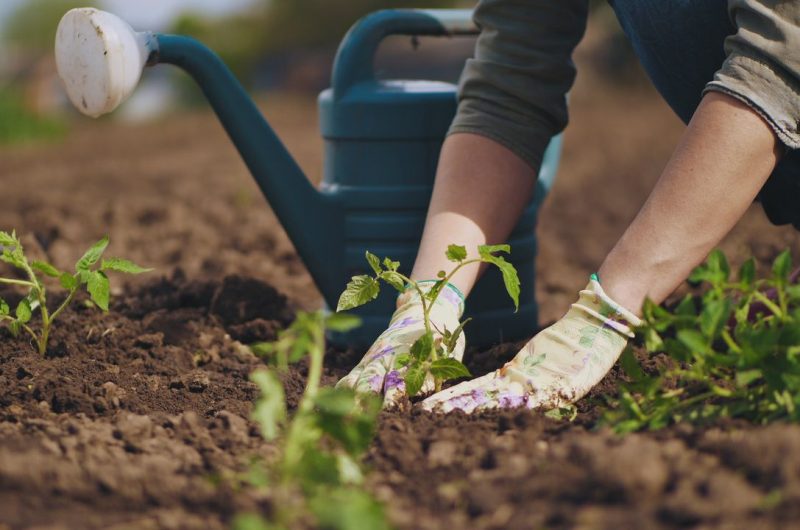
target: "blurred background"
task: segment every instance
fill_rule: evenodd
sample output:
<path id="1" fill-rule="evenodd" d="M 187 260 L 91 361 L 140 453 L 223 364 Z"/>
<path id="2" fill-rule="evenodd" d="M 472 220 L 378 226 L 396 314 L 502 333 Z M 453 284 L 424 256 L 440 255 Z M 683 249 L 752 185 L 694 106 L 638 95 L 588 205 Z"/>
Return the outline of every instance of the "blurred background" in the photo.
<path id="1" fill-rule="evenodd" d="M 288 90 L 314 94 L 327 86 L 336 46 L 349 27 L 362 16 L 377 9 L 399 7 L 472 7 L 471 1 L 458 0 L 201 0 L 3 0 L 0 9 L 0 143 L 23 142 L 40 139 L 57 139 L 67 132 L 73 114 L 57 79 L 52 51 L 55 29 L 62 15 L 72 7 L 93 6 L 119 15 L 136 29 L 191 35 L 201 40 L 217 52 L 246 86 L 254 91 Z M 410 76 L 456 82 L 464 59 L 470 55 L 474 44 L 472 39 L 420 39 L 413 46 L 425 48 L 423 54 L 409 55 L 410 38 L 388 38 L 377 57 L 379 71 L 384 76 L 401 78 Z M 141 86 L 112 119 L 138 121 L 154 119 L 170 111 L 203 103 L 199 92 L 191 81 L 171 69 L 155 69 L 148 72 Z M 633 58 L 606 7 L 595 1 L 596 18 L 612 22 L 602 51 L 610 76 L 620 79 L 621 69 L 632 70 Z"/>
<path id="2" fill-rule="evenodd" d="M 183 273 L 191 277 L 215 277 L 236 272 L 271 282 L 301 307 L 315 308 L 321 300 L 300 260 L 226 135 L 192 83 L 171 67 L 148 68 L 135 95 L 114 113 L 99 120 L 84 118 L 71 109 L 54 71 L 53 42 L 58 19 L 71 7 L 93 5 L 124 17 L 135 29 L 188 34 L 201 39 L 221 56 L 252 93 L 266 117 L 312 182 L 320 179 L 324 145 L 319 135 L 316 96 L 328 84 L 335 49 L 348 28 L 365 13 L 388 7 L 474 7 L 475 1 L 441 0 L 0 0 L 0 228 L 26 234 L 54 264 L 67 268 L 83 248 L 103 234 L 111 235 L 111 251 L 157 269 L 157 274 Z M 586 34 L 573 56 L 579 72 L 570 96 L 570 123 L 564 134 L 564 150 L 557 179 L 539 217 L 539 250 L 536 289 L 543 323 L 560 316 L 638 211 L 661 171 L 684 127 L 649 84 L 606 2 L 594 1 Z M 425 78 L 456 82 L 465 59 L 472 53 L 474 42 L 468 38 L 414 40 L 399 37 L 386 40 L 376 57 L 376 70 L 386 78 Z M 785 247 L 800 248 L 795 230 L 771 227 L 756 204 L 722 245 L 735 263 L 752 254 L 765 264 Z"/>

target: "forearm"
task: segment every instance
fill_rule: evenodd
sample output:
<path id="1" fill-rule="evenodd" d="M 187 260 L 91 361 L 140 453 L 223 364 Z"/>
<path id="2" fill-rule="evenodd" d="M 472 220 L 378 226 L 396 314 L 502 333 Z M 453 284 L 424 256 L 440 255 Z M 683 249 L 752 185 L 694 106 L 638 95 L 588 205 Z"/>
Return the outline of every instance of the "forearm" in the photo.
<path id="1" fill-rule="evenodd" d="M 472 134 L 453 134 L 445 141 L 440 157 L 434 189 L 417 260 L 412 273 L 414 279 L 432 279 L 441 270 L 449 270 L 450 266 L 444 255 L 448 244 L 462 244 L 473 254 L 479 244 L 504 243 L 531 197 L 536 180 L 533 168 L 504 146 L 483 136 Z M 452 281 L 465 295 L 470 292 L 479 274 L 479 266 L 466 266 Z"/>
<path id="2" fill-rule="evenodd" d="M 615 301 L 638 313 L 646 296 L 659 304 L 674 290 L 734 226 L 752 202 L 776 164 L 782 148 L 771 128 L 756 112 L 734 98 L 718 93 L 708 93 L 702 100 L 681 141 L 644 206 L 605 260 L 599 271 L 600 278 L 605 290 Z"/>

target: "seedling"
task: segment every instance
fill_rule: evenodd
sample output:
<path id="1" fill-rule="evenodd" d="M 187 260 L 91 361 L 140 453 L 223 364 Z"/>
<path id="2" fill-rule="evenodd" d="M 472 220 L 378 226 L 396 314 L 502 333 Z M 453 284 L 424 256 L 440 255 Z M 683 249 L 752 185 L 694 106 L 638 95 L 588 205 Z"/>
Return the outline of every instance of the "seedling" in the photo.
<path id="1" fill-rule="evenodd" d="M 668 364 L 654 373 L 646 373 L 636 360 L 630 348 L 623 353 L 622 366 L 632 382 L 621 390 L 618 408 L 608 413 L 604 419 L 620 432 L 660 428 L 676 422 L 704 423 L 722 417 L 741 418 L 760 423 L 783 419 L 800 421 L 800 286 L 790 279 L 791 257 L 787 250 L 775 258 L 769 278 L 757 280 L 755 263 L 752 258 L 741 265 L 736 282 L 732 280 L 727 260 L 722 252 L 716 251 L 690 275 L 690 281 L 706 284 L 710 288 L 700 297 L 688 295 L 671 311 L 647 301 L 643 308 L 644 324 L 638 331 L 648 352 L 668 354 Z"/>
<path id="2" fill-rule="evenodd" d="M 0 284 L 20 286 L 29 290 L 13 311 L 7 302 L 0 298 L 0 322 L 4 322 L 14 337 L 23 332 L 28 334 L 36 344 L 40 354 L 45 355 L 54 320 L 71 304 L 81 287 L 85 287 L 94 303 L 104 311 L 108 311 L 110 296 L 110 287 L 107 272 L 113 271 L 131 274 L 138 274 L 152 270 L 141 267 L 128 260 L 117 258 L 101 259 L 109 241 L 106 236 L 93 245 L 76 263 L 74 273 L 61 271 L 50 263 L 36 260 L 30 261 L 24 252 L 23 246 L 15 232 L 9 233 L 0 231 L 0 260 L 22 271 L 25 279 L 0 277 Z M 44 277 L 55 278 L 66 293 L 64 300 L 51 312 L 47 304 L 47 289 L 44 282 Z M 38 332 L 31 326 L 31 320 L 38 309 L 42 324 Z"/>
<path id="3" fill-rule="evenodd" d="M 338 301 L 337 311 L 343 311 L 363 305 L 375 299 L 379 294 L 381 280 L 402 293 L 412 288 L 418 293 L 422 306 L 425 331 L 413 344 L 408 352 L 400 354 L 395 360 L 396 366 L 407 368 L 404 378 L 407 395 L 413 397 L 419 393 L 428 374 L 432 376 L 436 391 L 441 390 L 444 381 L 470 376 L 470 372 L 463 363 L 452 356 L 455 346 L 469 319 L 462 322 L 453 330 L 438 329 L 430 318 L 431 310 L 442 290 L 458 271 L 466 266 L 477 263 L 487 263 L 498 267 L 502 275 L 505 287 L 516 308 L 519 304 L 520 284 L 515 267 L 496 253 L 510 253 L 510 245 L 482 245 L 478 247 L 478 258 L 467 259 L 466 247 L 452 244 L 447 247 L 446 258 L 457 265 L 449 272 L 439 270 L 438 279 L 426 293 L 420 284 L 399 272 L 400 263 L 387 258 L 382 261 L 370 252 L 366 252 L 366 258 L 375 275 L 359 275 L 353 277 Z"/>
<path id="4" fill-rule="evenodd" d="M 302 525 L 309 511 L 317 521 L 315 527 L 345 530 L 355 528 L 388 529 L 381 505 L 363 489 L 365 470 L 361 461 L 374 436 L 381 401 L 376 398 L 357 397 L 350 388 L 320 388 L 325 347 L 324 327 L 341 332 L 349 331 L 360 323 L 356 317 L 339 313 L 326 316 L 318 313 L 299 313 L 294 323 L 280 334 L 276 342 L 253 345 L 253 351 L 270 359 L 274 366 L 254 371 L 250 379 L 258 385 L 260 393 L 252 415 L 266 440 L 276 442 L 278 450 L 276 458 L 251 468 L 249 482 L 269 494 L 272 509 L 266 520 L 257 514 L 242 514 L 235 520 L 235 530 L 289 530 Z M 279 375 L 287 372 L 289 364 L 297 362 L 308 357 L 308 376 L 304 392 L 293 417 L 289 420 L 284 390 Z"/>

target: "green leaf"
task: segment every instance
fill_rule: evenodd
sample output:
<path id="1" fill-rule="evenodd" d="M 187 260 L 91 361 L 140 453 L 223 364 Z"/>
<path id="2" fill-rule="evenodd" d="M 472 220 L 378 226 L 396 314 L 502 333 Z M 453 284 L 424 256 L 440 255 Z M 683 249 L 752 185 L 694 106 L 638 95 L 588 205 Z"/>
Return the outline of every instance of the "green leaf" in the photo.
<path id="1" fill-rule="evenodd" d="M 691 329 L 684 329 L 677 332 L 677 336 L 678 340 L 692 351 L 702 354 L 707 354 L 711 352 L 704 336 L 698 331 Z"/>
<path id="2" fill-rule="evenodd" d="M 695 302 L 694 298 L 691 294 L 687 294 L 675 308 L 675 314 L 679 316 L 691 317 L 695 317 L 697 313 L 695 306 Z"/>
<path id="3" fill-rule="evenodd" d="M 410 353 L 413 359 L 417 361 L 424 361 L 429 359 L 433 346 L 433 336 L 431 332 L 426 332 L 419 337 L 412 345 L 410 349 Z"/>
<path id="4" fill-rule="evenodd" d="M 396 271 L 398 270 L 400 266 L 400 262 L 398 261 L 394 261 L 387 257 L 383 259 L 383 262 L 384 268 L 390 271 Z"/>
<path id="5" fill-rule="evenodd" d="M 415 397 L 420 391 L 424 383 L 427 372 L 422 364 L 423 363 L 413 362 L 408 367 L 404 380 L 408 397 Z"/>
<path id="6" fill-rule="evenodd" d="M 6 247 L 0 256 L 0 260 L 9 264 L 17 268 L 24 269 L 26 261 L 21 247 L 17 246 L 12 250 Z"/>
<path id="7" fill-rule="evenodd" d="M 88 271 L 92 265 L 94 265 L 100 258 L 107 247 L 109 242 L 108 236 L 104 236 L 102 239 L 93 244 L 79 260 L 76 264 L 76 271 Z"/>
<path id="8" fill-rule="evenodd" d="M 59 282 L 62 287 L 66 290 L 71 291 L 75 289 L 79 286 L 79 282 L 77 278 L 73 275 L 65 272 L 59 276 Z"/>
<path id="9" fill-rule="evenodd" d="M 16 308 L 15 312 L 17 320 L 22 324 L 24 324 L 30 321 L 32 317 L 32 310 L 29 301 L 26 299 L 22 299 L 19 303 Z"/>
<path id="10" fill-rule="evenodd" d="M 323 528 L 327 530 L 351 530 L 356 529 L 387 530 L 391 528 L 387 522 L 382 505 L 366 492 L 360 489 L 352 488 L 338 488 L 331 491 L 321 491 L 309 499 L 309 508 L 317 520 L 319 528 Z"/>
<path id="11" fill-rule="evenodd" d="M 662 349 L 663 345 L 663 340 L 657 331 L 652 327 L 647 327 L 644 333 L 645 347 L 648 352 L 654 353 L 658 352 Z"/>
<path id="12" fill-rule="evenodd" d="M 4 231 L 0 231 L 0 246 L 16 246 L 18 243 L 15 233 L 10 234 Z"/>
<path id="13" fill-rule="evenodd" d="M 506 289 L 515 306 L 515 312 L 519 307 L 520 283 L 517 272 L 514 266 L 502 257 L 493 255 L 490 253 L 499 251 L 510 252 L 510 247 L 507 245 L 496 245 L 490 246 L 484 245 L 479 247 L 479 253 L 482 262 L 493 264 L 500 269 Z"/>
<path id="14" fill-rule="evenodd" d="M 741 387 L 745 387 L 749 385 L 753 382 L 763 377 L 763 372 L 758 369 L 752 369 L 750 370 L 738 371 L 736 374 L 736 384 Z"/>
<path id="15" fill-rule="evenodd" d="M 780 285 L 786 285 L 791 270 L 792 262 L 790 250 L 786 249 L 777 256 L 773 263 L 772 270 L 774 278 Z"/>
<path id="16" fill-rule="evenodd" d="M 53 277 L 59 277 L 62 273 L 57 268 L 50 264 L 46 262 L 40 261 L 34 261 L 30 264 L 32 268 L 48 276 Z"/>
<path id="17" fill-rule="evenodd" d="M 472 375 L 464 364 L 455 358 L 443 358 L 435 360 L 431 363 L 430 370 L 431 374 L 435 377 L 444 380 L 448 380 L 463 377 L 468 377 Z"/>
<path id="18" fill-rule="evenodd" d="M 9 322 L 8 327 L 9 330 L 13 337 L 18 337 L 20 333 L 22 325 L 20 321 L 16 320 Z"/>
<path id="19" fill-rule="evenodd" d="M 325 323 L 325 327 L 333 331 L 343 333 L 359 327 L 361 324 L 361 318 L 355 315 L 344 313 L 332 313 L 326 317 Z"/>
<path id="20" fill-rule="evenodd" d="M 443 341 L 447 352 L 450 353 L 454 350 L 458 340 L 463 331 L 464 326 L 470 322 L 473 319 L 471 317 L 466 319 L 458 325 L 456 329 L 451 333 L 446 330 L 445 337 Z"/>
<path id="21" fill-rule="evenodd" d="M 409 353 L 405 353 L 396 356 L 394 360 L 394 368 L 397 369 L 407 366 L 411 362 L 412 358 Z"/>
<path id="22" fill-rule="evenodd" d="M 368 262 L 371 268 L 372 268 L 376 275 L 380 275 L 382 271 L 379 258 L 375 255 L 367 251 L 365 254 Z"/>
<path id="23" fill-rule="evenodd" d="M 718 249 L 714 249 L 709 255 L 705 263 L 699 266 L 693 270 L 689 277 L 689 281 L 694 282 L 698 282 L 705 281 L 716 287 L 727 281 L 730 275 L 730 268 L 724 253 Z"/>
<path id="24" fill-rule="evenodd" d="M 739 270 L 738 276 L 740 281 L 745 288 L 751 288 L 755 283 L 755 277 L 756 271 L 755 260 L 751 257 L 742 264 Z"/>
<path id="25" fill-rule="evenodd" d="M 635 382 L 641 381 L 645 379 L 646 375 L 638 361 L 635 357 L 631 347 L 626 347 L 620 358 L 621 365 L 626 375 Z"/>
<path id="26" fill-rule="evenodd" d="M 105 273 L 98 271 L 93 271 L 88 275 L 87 290 L 93 302 L 104 311 L 108 311 L 109 307 L 110 293 L 110 288 L 109 281 Z"/>
<path id="27" fill-rule="evenodd" d="M 280 426 L 286 417 L 285 395 L 283 385 L 273 372 L 262 368 L 254 371 L 250 376 L 250 380 L 258 386 L 260 393 L 250 417 L 259 425 L 263 437 L 268 441 L 273 440 L 278 436 Z"/>
<path id="28" fill-rule="evenodd" d="M 309 437 L 302 450 L 302 459 L 298 461 L 296 466 L 287 469 L 294 482 L 301 483 L 306 491 L 316 489 L 323 485 L 331 487 L 339 486 L 341 481 L 338 458 L 333 454 L 321 450 L 315 447 L 313 437 Z M 314 427 L 308 426 L 313 431 Z"/>
<path id="29" fill-rule="evenodd" d="M 1 298 L 0 299 L 0 316 L 6 316 L 10 315 L 10 308 L 7 302 Z"/>
<path id="30" fill-rule="evenodd" d="M 274 342 L 259 342 L 248 345 L 249 348 L 253 354 L 259 357 L 269 357 L 275 353 L 276 349 Z"/>
<path id="31" fill-rule="evenodd" d="M 380 274 L 380 278 L 386 282 L 394 288 L 400 292 L 404 292 L 406 287 L 405 281 L 402 276 L 398 273 L 393 271 L 385 271 Z"/>
<path id="32" fill-rule="evenodd" d="M 377 416 L 381 408 L 381 400 L 375 395 L 360 395 L 348 388 L 322 388 L 314 401 L 317 409 L 316 424 L 323 432 L 339 442 L 344 450 L 354 457 L 360 457 L 368 448 L 372 441 L 375 432 Z"/>
<path id="33" fill-rule="evenodd" d="M 155 270 L 151 268 L 145 268 L 138 265 L 129 260 L 115 257 L 102 260 L 100 270 L 104 271 L 108 270 L 130 274 L 140 274 Z"/>
<path id="34" fill-rule="evenodd" d="M 700 329 L 704 336 L 712 340 L 716 338 L 726 324 L 731 312 L 732 306 L 731 300 L 727 297 L 722 299 L 707 302 L 700 315 Z"/>
<path id="35" fill-rule="evenodd" d="M 478 247 L 479 255 L 482 257 L 491 255 L 497 252 L 511 253 L 510 245 L 506 244 L 501 244 L 499 245 L 481 245 Z"/>
<path id="36" fill-rule="evenodd" d="M 375 278 L 365 275 L 359 275 L 353 277 L 340 297 L 337 306 L 337 312 L 355 308 L 365 304 L 377 298 L 379 291 L 379 283 Z"/>
<path id="37" fill-rule="evenodd" d="M 451 244 L 447 247 L 446 256 L 448 260 L 458 263 L 464 261 L 467 256 L 467 252 L 465 247 L 460 245 Z"/>

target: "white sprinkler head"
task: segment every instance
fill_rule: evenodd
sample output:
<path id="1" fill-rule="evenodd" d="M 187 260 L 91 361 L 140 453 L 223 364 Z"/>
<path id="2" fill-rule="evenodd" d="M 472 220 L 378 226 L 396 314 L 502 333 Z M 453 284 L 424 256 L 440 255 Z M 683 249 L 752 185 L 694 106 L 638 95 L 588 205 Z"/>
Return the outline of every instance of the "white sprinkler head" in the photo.
<path id="1" fill-rule="evenodd" d="M 135 32 L 130 25 L 115 15 L 92 8 L 78 8 L 68 11 L 62 18 L 57 29 L 55 47 L 56 67 L 70 100 L 81 113 L 95 118 L 114 110 L 130 95 L 138 83 L 151 51 L 153 34 Z"/>

